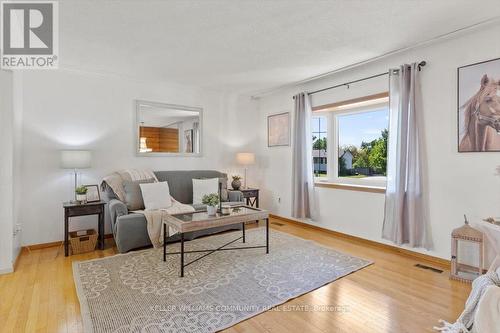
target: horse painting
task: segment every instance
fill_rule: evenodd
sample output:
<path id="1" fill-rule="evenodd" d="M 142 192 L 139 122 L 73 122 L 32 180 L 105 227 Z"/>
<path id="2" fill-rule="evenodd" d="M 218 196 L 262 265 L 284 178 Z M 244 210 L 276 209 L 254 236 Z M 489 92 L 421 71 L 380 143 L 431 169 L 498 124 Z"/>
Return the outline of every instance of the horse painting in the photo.
<path id="1" fill-rule="evenodd" d="M 463 125 L 462 134 L 459 145 L 459 152 L 471 152 L 500 151 L 500 97 L 498 94 L 500 90 L 500 81 L 497 81 L 485 74 L 484 74 L 480 82 L 480 89 L 459 109 L 463 110 Z"/>

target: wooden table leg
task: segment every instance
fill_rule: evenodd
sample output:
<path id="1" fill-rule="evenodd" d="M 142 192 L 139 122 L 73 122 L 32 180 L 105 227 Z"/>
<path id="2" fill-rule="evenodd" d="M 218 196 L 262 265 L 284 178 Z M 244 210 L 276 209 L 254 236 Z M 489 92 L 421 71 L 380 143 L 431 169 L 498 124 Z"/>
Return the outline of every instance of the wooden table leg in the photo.
<path id="1" fill-rule="evenodd" d="M 98 220 L 99 238 L 99 248 L 100 250 L 104 250 L 104 213 L 99 213 L 98 216 Z"/>
<path id="2" fill-rule="evenodd" d="M 69 247 L 68 240 L 68 232 L 69 218 L 66 212 L 65 213 L 64 231 L 64 249 L 66 258 L 69 254 L 69 252 L 68 245 Z"/>

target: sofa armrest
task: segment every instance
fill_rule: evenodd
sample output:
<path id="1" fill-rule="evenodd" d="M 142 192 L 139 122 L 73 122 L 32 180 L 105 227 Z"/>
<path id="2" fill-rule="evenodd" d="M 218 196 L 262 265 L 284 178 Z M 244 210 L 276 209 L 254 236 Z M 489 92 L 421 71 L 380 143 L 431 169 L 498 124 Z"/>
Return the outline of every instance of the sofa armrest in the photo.
<path id="1" fill-rule="evenodd" d="M 147 230 L 147 222 L 144 214 L 134 213 L 128 214 L 117 217 L 116 223 L 114 229 L 115 230 L 114 234 L 115 242 L 119 252 L 122 253 L 126 252 L 130 250 L 151 245 L 150 239 Z"/>
<path id="2" fill-rule="evenodd" d="M 242 202 L 244 201 L 244 197 L 242 192 L 240 191 L 228 191 L 228 201 L 231 202 Z"/>
<path id="3" fill-rule="evenodd" d="M 113 224 L 114 225 L 115 224 L 118 217 L 129 214 L 128 213 L 128 209 L 125 203 L 121 202 L 122 201 L 115 199 L 113 199 L 109 201 L 108 205 L 110 213 L 110 217 Z"/>

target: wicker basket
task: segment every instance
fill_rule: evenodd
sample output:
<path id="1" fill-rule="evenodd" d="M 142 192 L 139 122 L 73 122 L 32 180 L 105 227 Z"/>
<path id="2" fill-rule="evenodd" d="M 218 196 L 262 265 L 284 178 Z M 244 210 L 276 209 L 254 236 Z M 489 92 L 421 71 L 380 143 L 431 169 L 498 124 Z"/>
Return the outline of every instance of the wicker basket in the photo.
<path id="1" fill-rule="evenodd" d="M 92 229 L 83 230 L 71 232 L 69 233 L 71 248 L 73 254 L 78 254 L 93 251 L 96 245 L 98 236 L 96 230 Z"/>

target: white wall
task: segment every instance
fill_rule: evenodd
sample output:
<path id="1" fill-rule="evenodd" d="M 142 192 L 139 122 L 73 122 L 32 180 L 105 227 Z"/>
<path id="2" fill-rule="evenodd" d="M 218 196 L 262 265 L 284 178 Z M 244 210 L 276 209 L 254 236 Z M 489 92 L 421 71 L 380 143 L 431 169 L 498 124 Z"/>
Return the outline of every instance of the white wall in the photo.
<path id="1" fill-rule="evenodd" d="M 8 71 L 0 70 L 0 273 L 3 273 L 12 271 L 13 251 L 13 223 L 14 219 L 13 180 L 13 169 L 14 159 L 13 148 L 14 144 L 13 95 L 13 73 Z"/>
<path id="2" fill-rule="evenodd" d="M 236 163 L 235 158 L 237 152 L 257 152 L 257 147 L 259 147 L 261 138 L 261 130 L 259 122 L 258 105 L 247 96 L 234 94 L 225 94 L 223 100 L 224 105 L 223 108 L 224 130 L 220 133 L 224 146 L 220 147 L 224 151 L 221 162 L 223 171 L 230 175 L 244 175 L 244 167 Z M 265 166 L 262 159 L 255 165 L 248 166 L 248 186 L 257 186 L 259 183 L 260 169 Z"/>
<path id="3" fill-rule="evenodd" d="M 138 82 L 114 76 L 65 71 L 25 71 L 23 79 L 24 110 L 23 119 L 22 209 L 20 218 L 23 224 L 23 245 L 56 241 L 63 239 L 63 217 L 62 202 L 73 198 L 72 173 L 59 168 L 59 149 L 89 149 L 93 151 L 92 168 L 82 172 L 83 184 L 98 184 L 104 175 L 119 169 L 138 167 L 151 168 L 155 170 L 190 169 L 218 169 L 222 166 L 223 142 L 222 129 L 224 125 L 222 95 L 216 92 L 204 91 L 180 85 Z M 135 142 L 134 136 L 135 120 L 134 99 L 148 100 L 204 108 L 203 131 L 203 157 L 136 157 L 134 152 Z M 71 228 L 96 228 L 96 218 L 87 217 L 73 221 Z M 110 233 L 108 223 L 105 232 Z"/>
<path id="4" fill-rule="evenodd" d="M 23 115 L 23 88 L 22 75 L 20 71 L 15 71 L 13 77 L 13 126 L 14 130 L 13 139 L 13 193 L 13 259 L 14 262 L 21 250 L 22 238 L 22 224 L 20 218 L 20 213 L 23 206 L 23 200 L 21 191 L 22 187 L 22 170 L 23 160 L 22 155 Z"/>
<path id="5" fill-rule="evenodd" d="M 427 187 L 430 199 L 429 208 L 434 247 L 433 251 L 417 250 L 437 257 L 450 258 L 450 231 L 462 224 L 464 212 L 473 222 L 488 216 L 500 216 L 500 177 L 495 170 L 500 163 L 500 153 L 457 153 L 457 67 L 480 61 L 500 57 L 500 44 L 492 42 L 500 36 L 500 26 L 496 25 L 455 38 L 386 58 L 373 63 L 292 88 L 284 89 L 254 102 L 247 102 L 242 110 L 253 115 L 257 124 L 253 131 L 258 132 L 258 141 L 252 147 L 258 154 L 261 170 L 257 177 L 262 191 L 262 205 L 277 214 L 288 217 L 291 211 L 291 147 L 267 148 L 267 115 L 293 110 L 293 94 L 302 91 L 310 91 L 383 72 L 404 63 L 426 60 L 428 64 L 421 73 L 424 121 L 423 130 L 427 158 L 429 183 Z M 315 193 L 319 201 L 319 218 L 314 224 L 330 229 L 376 241 L 386 243 L 381 238 L 384 204 L 384 195 L 326 188 L 317 188 Z M 342 88 L 328 91 L 314 97 L 313 104 L 317 105 L 387 90 L 387 77 L 352 85 L 350 89 Z"/>

